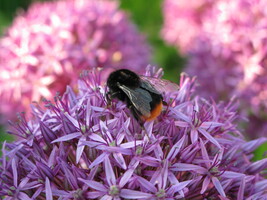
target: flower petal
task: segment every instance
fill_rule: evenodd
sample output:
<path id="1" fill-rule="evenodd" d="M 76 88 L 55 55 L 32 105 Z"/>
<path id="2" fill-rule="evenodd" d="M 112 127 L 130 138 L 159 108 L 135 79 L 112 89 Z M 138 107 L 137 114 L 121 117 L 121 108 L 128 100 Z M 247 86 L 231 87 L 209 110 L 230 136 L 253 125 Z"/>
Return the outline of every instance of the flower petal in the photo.
<path id="1" fill-rule="evenodd" d="M 102 184 L 98 182 L 91 180 L 87 180 L 80 178 L 77 179 L 81 181 L 84 183 L 89 186 L 89 187 L 98 191 L 105 192 L 107 192 L 107 188 Z"/>
<path id="2" fill-rule="evenodd" d="M 58 138 L 57 139 L 52 141 L 52 143 L 60 142 L 72 140 L 73 139 L 81 136 L 82 135 L 81 132 L 74 132 L 76 133 L 71 133 Z"/>
<path id="3" fill-rule="evenodd" d="M 198 128 L 198 131 L 211 142 L 215 145 L 220 149 L 221 149 L 221 146 L 220 145 L 215 138 L 211 136 L 208 132 L 201 128 Z"/>
<path id="4" fill-rule="evenodd" d="M 86 139 L 87 138 L 83 135 L 79 140 L 77 145 L 76 154 L 76 163 L 77 165 L 79 161 L 83 152 L 85 145 L 83 143 Z"/>
<path id="5" fill-rule="evenodd" d="M 124 173 L 120 180 L 119 185 L 120 188 L 123 188 L 126 183 L 128 182 L 137 166 L 139 165 L 139 161 L 134 160 L 133 159 L 129 165 L 131 167 Z"/>
<path id="6" fill-rule="evenodd" d="M 105 153 L 103 153 L 99 156 L 91 163 L 89 167 L 90 169 L 104 161 L 107 156 L 109 156 L 109 154 L 108 154 L 104 152 Z"/>
<path id="7" fill-rule="evenodd" d="M 219 180 L 217 179 L 219 178 L 213 177 L 211 179 L 215 187 L 220 194 L 221 196 L 226 197 L 226 195 L 222 186 Z"/>
<path id="8" fill-rule="evenodd" d="M 11 163 L 12 167 L 13 179 L 13 183 L 16 188 L 18 185 L 18 177 L 17 166 L 15 158 L 13 158 L 11 162 L 12 164 Z"/>
<path id="9" fill-rule="evenodd" d="M 50 181 L 48 177 L 46 177 L 45 184 L 45 195 L 46 193 L 45 197 L 46 195 L 46 200 L 53 200 L 53 197 L 51 188 Z"/>
<path id="10" fill-rule="evenodd" d="M 211 180 L 209 176 L 206 176 L 204 180 L 203 179 L 202 187 L 200 193 L 200 194 L 204 194 L 206 191 L 209 185 Z"/>
<path id="11" fill-rule="evenodd" d="M 185 138 L 186 135 L 185 135 L 176 143 L 175 143 L 168 154 L 167 158 L 169 161 L 173 160 L 180 151 L 180 150 L 184 144 Z"/>
<path id="12" fill-rule="evenodd" d="M 110 162 L 109 157 L 105 157 L 104 161 L 104 165 L 105 169 L 106 179 L 109 185 L 109 186 L 116 185 L 116 179 L 112 166 Z"/>
<path id="13" fill-rule="evenodd" d="M 153 195 L 151 194 L 139 191 L 132 190 L 128 189 L 122 189 L 120 193 L 120 196 L 126 199 L 148 199 L 153 197 Z"/>

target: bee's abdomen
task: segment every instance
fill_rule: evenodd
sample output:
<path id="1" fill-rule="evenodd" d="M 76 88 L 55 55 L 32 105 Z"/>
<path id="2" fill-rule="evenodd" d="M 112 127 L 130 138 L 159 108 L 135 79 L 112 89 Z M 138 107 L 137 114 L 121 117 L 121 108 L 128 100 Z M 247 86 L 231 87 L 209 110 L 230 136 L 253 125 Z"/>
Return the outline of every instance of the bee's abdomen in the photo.
<path id="1" fill-rule="evenodd" d="M 159 116 L 162 110 L 163 105 L 162 103 L 163 97 L 161 95 L 153 93 L 150 93 L 153 100 L 152 101 L 151 103 L 150 101 L 151 112 L 150 110 L 150 115 L 149 117 L 143 116 L 142 115 L 142 120 L 145 121 L 149 121 L 153 120 Z"/>

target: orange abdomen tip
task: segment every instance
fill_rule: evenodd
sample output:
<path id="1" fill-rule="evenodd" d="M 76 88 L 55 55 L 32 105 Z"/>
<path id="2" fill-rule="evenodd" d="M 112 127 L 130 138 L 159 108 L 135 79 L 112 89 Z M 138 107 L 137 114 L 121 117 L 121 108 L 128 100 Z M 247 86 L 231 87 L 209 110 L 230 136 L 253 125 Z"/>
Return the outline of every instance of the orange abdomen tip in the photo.
<path id="1" fill-rule="evenodd" d="M 159 116 L 162 110 L 163 105 L 162 104 L 162 100 L 159 104 L 158 103 L 152 111 L 151 109 L 151 113 L 149 117 L 145 117 L 143 116 L 144 121 L 149 121 L 153 120 Z"/>

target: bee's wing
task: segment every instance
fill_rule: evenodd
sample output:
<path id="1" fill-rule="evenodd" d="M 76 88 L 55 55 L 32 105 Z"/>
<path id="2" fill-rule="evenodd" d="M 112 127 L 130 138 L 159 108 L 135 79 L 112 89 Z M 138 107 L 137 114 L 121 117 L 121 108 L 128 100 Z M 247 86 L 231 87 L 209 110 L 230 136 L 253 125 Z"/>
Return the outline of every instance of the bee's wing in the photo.
<path id="1" fill-rule="evenodd" d="M 142 81 L 142 77 L 140 82 L 140 84 L 141 82 L 140 87 L 145 89 L 153 93 L 157 94 L 161 94 L 161 92 L 156 89 L 150 82 L 143 80 Z"/>
<path id="2" fill-rule="evenodd" d="M 171 92 L 178 91 L 180 88 L 177 84 L 168 80 L 160 79 L 152 77 L 142 76 L 140 76 L 141 80 L 141 87 L 145 88 L 154 93 L 159 94 L 166 92 Z"/>
<path id="3" fill-rule="evenodd" d="M 132 89 L 123 85 L 119 84 L 118 83 L 118 87 L 123 90 L 123 91 L 128 97 L 136 109 L 144 116 L 149 117 L 150 115 L 151 108 L 150 107 L 150 103 L 152 100 L 152 98 L 150 94 L 145 90 L 144 90 L 141 88 Z"/>

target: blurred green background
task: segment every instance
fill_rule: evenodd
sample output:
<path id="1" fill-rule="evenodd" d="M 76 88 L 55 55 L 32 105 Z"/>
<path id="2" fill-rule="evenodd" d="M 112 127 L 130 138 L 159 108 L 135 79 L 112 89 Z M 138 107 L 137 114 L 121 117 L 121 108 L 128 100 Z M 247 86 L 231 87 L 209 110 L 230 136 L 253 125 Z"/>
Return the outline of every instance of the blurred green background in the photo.
<path id="1" fill-rule="evenodd" d="M 149 42 L 152 47 L 153 53 L 153 63 L 160 67 L 164 68 L 165 73 L 164 78 L 171 80 L 175 82 L 178 82 L 180 72 L 182 71 L 182 67 L 184 64 L 185 60 L 178 55 L 176 49 L 172 47 L 167 46 L 160 37 L 160 30 L 162 26 L 163 20 L 162 13 L 162 4 L 163 0 L 143 1 L 145 0 L 119 0 L 122 9 L 126 11 L 130 19 L 136 24 L 139 29 L 147 38 Z M 36 2 L 37 0 L 0 0 L 0 35 L 2 36 L 9 25 L 11 25 L 12 21 L 21 10 L 27 10 L 30 4 Z M 0 142 L 6 140 L 10 141 L 13 138 L 9 135 L 4 134 L 4 128 L 0 126 Z M 38 0 L 41 1 L 45 0 Z"/>

